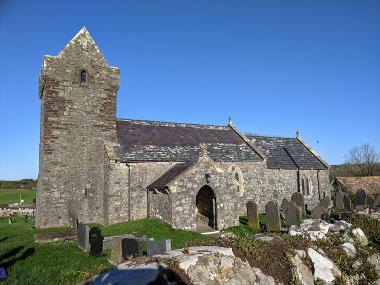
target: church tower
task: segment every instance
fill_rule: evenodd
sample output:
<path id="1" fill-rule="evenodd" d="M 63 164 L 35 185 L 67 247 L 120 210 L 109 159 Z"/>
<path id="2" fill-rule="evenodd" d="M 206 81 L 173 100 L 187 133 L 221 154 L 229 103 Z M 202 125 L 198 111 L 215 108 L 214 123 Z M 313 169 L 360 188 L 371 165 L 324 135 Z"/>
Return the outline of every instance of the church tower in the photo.
<path id="1" fill-rule="evenodd" d="M 45 56 L 40 76 L 39 95 L 41 102 L 40 156 L 37 192 L 37 227 L 64 226 L 75 223 L 77 219 L 82 222 L 92 222 L 103 223 L 105 214 L 104 179 L 105 163 L 104 140 L 116 142 L 116 98 L 119 85 L 119 69 L 108 64 L 89 33 L 84 26 L 79 32 L 57 56 Z"/>

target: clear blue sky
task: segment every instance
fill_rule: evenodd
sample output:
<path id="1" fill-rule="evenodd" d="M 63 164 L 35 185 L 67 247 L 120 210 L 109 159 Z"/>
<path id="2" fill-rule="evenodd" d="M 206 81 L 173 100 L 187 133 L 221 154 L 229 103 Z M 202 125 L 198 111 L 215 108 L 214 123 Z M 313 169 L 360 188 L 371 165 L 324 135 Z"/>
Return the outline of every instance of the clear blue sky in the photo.
<path id="1" fill-rule="evenodd" d="M 137 1 L 36 1 L 0 0 L 0 179 L 36 178 L 38 173 L 38 155 L 40 103 L 38 96 L 38 78 L 44 54 L 57 55 L 82 27 L 86 25 L 108 62 L 121 69 L 121 86 L 118 94 L 117 117 L 226 125 L 229 114 L 240 129 L 266 135 L 294 136 L 297 129 L 301 129 L 301 136 L 330 164 L 343 163 L 345 154 L 352 146 L 369 142 L 380 150 L 380 0 L 273 1 L 211 1 L 199 0 L 167 1 L 163 0 Z"/>

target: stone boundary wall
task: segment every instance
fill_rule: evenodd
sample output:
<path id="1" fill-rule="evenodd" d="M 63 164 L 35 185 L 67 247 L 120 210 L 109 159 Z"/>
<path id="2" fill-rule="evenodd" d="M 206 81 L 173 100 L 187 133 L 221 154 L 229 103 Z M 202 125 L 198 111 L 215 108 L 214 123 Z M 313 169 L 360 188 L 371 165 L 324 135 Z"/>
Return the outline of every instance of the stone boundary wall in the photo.
<path id="1" fill-rule="evenodd" d="M 22 216 L 26 215 L 30 216 L 34 216 L 36 212 L 36 209 L 32 208 L 0 208 L 0 217 L 8 217 L 12 215 L 18 215 Z"/>

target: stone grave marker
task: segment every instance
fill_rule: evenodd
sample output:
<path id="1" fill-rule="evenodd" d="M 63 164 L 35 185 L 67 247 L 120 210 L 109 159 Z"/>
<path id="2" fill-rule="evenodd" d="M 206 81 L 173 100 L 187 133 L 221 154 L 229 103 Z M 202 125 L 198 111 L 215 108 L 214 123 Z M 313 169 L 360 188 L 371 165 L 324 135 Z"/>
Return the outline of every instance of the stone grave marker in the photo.
<path id="1" fill-rule="evenodd" d="M 328 218 L 328 210 L 320 205 L 318 205 L 311 211 L 311 215 L 313 219 L 326 219 L 326 215 Z"/>
<path id="2" fill-rule="evenodd" d="M 259 224 L 258 207 L 254 200 L 249 200 L 246 205 L 247 209 L 247 214 L 248 224 L 251 228 L 255 229 L 259 229 Z"/>
<path id="3" fill-rule="evenodd" d="M 265 209 L 267 221 L 267 231 L 271 232 L 275 232 L 280 231 L 281 227 L 281 222 L 279 208 L 277 204 L 273 201 L 269 201 L 265 206 Z"/>
<path id="4" fill-rule="evenodd" d="M 288 207 L 289 202 L 285 197 L 282 201 L 281 208 L 280 208 L 282 216 L 286 219 L 286 218 Z"/>
<path id="5" fill-rule="evenodd" d="M 332 209 L 334 205 L 333 206 L 333 201 L 332 201 L 329 196 L 328 198 L 327 196 L 323 198 L 320 201 L 319 205 L 327 210 L 328 210 Z"/>
<path id="6" fill-rule="evenodd" d="M 302 216 L 302 211 L 300 207 L 298 207 L 294 201 L 290 201 L 288 204 L 288 208 L 286 218 L 287 222 L 288 220 L 289 225 L 295 225 L 299 226 L 301 224 Z"/>
<path id="7" fill-rule="evenodd" d="M 78 231 L 77 238 L 78 246 L 82 249 L 88 251 L 90 250 L 89 233 L 89 228 L 87 225 L 80 223 L 78 223 L 78 228 L 77 233 Z"/>
<path id="8" fill-rule="evenodd" d="M 90 237 L 90 251 L 91 255 L 98 257 L 101 256 L 103 248 L 103 242 L 104 238 L 101 234 L 101 229 L 98 227 L 92 227 L 89 233 Z"/>
<path id="9" fill-rule="evenodd" d="M 112 240 L 111 245 L 111 261 L 115 264 L 119 264 L 123 262 L 122 244 L 122 238 L 116 238 Z"/>
<path id="10" fill-rule="evenodd" d="M 297 206 L 301 208 L 302 212 L 302 214 L 306 214 L 305 207 L 305 203 L 303 194 L 299 192 L 294 192 L 291 197 L 291 200 L 294 201 Z"/>
<path id="11" fill-rule="evenodd" d="M 347 194 L 344 194 L 343 200 L 344 204 L 344 206 L 345 210 L 350 211 L 352 210 L 352 204 L 350 199 Z"/>
<path id="12" fill-rule="evenodd" d="M 355 197 L 356 197 L 355 202 L 356 210 L 360 211 L 365 209 L 366 207 L 366 199 L 367 195 L 365 191 L 366 190 L 361 189 L 357 189 Z"/>
<path id="13" fill-rule="evenodd" d="M 165 240 L 148 240 L 147 243 L 147 254 L 148 256 L 152 256 L 157 254 L 161 254 L 166 252 L 171 251 L 171 240 L 169 239 Z"/>
<path id="14" fill-rule="evenodd" d="M 366 202 L 369 208 L 369 214 L 373 213 L 372 212 L 372 210 L 374 206 L 375 201 L 376 201 L 374 197 L 375 196 L 373 196 L 370 194 L 368 194 L 366 200 Z"/>
<path id="15" fill-rule="evenodd" d="M 143 243 L 141 240 L 130 238 L 125 238 L 123 239 L 122 240 L 122 254 L 124 259 L 131 257 L 143 256 Z"/>
<path id="16" fill-rule="evenodd" d="M 336 192 L 335 199 L 335 209 L 339 211 L 343 211 L 345 209 L 344 204 L 344 200 L 343 202 L 344 196 L 345 194 L 340 190 Z"/>
<path id="17" fill-rule="evenodd" d="M 380 207 L 380 195 L 378 195 L 375 200 L 374 207 Z"/>

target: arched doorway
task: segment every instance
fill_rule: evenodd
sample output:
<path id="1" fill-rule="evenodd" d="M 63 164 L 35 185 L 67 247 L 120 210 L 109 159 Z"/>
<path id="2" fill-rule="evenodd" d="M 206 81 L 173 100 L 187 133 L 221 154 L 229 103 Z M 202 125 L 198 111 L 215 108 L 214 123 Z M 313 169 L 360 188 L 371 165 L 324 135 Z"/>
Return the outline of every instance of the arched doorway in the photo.
<path id="1" fill-rule="evenodd" d="M 196 198 L 196 206 L 199 214 L 201 214 L 205 219 L 208 226 L 217 229 L 217 207 L 215 194 L 211 187 L 208 186 L 208 185 L 204 185 L 198 192 Z"/>

